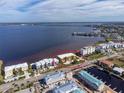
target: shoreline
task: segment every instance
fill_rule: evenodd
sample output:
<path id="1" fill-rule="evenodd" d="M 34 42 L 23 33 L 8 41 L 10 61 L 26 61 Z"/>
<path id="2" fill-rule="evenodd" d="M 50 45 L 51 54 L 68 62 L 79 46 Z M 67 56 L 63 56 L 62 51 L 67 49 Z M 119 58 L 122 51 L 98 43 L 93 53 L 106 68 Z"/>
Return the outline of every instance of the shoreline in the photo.
<path id="1" fill-rule="evenodd" d="M 4 65 L 7 66 L 13 65 L 26 62 L 30 64 L 31 63 L 38 61 L 42 59 L 53 57 L 55 57 L 60 54 L 69 52 L 73 52 L 74 50 L 78 50 L 79 52 L 80 48 L 87 46 L 93 45 L 100 40 L 96 40 L 94 41 L 90 40 L 90 41 L 87 42 L 89 43 L 83 43 L 82 41 L 82 44 L 80 43 L 73 44 L 72 42 L 71 44 L 69 43 L 63 44 L 48 48 L 44 50 L 33 54 L 25 57 L 20 58 L 16 60 L 8 61 L 4 61 Z M 65 46 L 66 44 L 66 48 Z"/>
<path id="2" fill-rule="evenodd" d="M 75 53 L 79 52 L 78 48 L 77 50 L 58 50 L 52 53 L 47 54 L 43 55 L 45 54 L 41 54 L 41 52 L 34 54 L 30 56 L 25 57 L 14 61 L 10 61 L 7 63 L 11 62 L 9 63 L 13 63 L 8 65 L 9 64 L 5 64 L 5 66 L 8 66 L 17 64 L 27 62 L 29 64 L 43 59 L 48 58 L 53 58 L 60 54 L 67 53 Z"/>

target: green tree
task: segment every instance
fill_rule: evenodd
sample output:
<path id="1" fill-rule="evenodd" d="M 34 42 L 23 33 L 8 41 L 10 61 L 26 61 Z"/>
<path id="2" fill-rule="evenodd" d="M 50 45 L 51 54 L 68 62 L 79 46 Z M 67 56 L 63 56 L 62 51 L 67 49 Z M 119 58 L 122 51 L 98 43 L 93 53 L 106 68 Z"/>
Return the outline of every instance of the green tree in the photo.
<path id="1" fill-rule="evenodd" d="M 18 73 L 16 69 L 13 69 L 13 75 L 16 76 L 17 76 Z"/>
<path id="2" fill-rule="evenodd" d="M 3 84 L 3 77 L 4 76 L 0 75 L 0 85 Z"/>
<path id="3" fill-rule="evenodd" d="M 22 71 L 22 68 L 19 68 L 18 73 L 19 71 L 19 75 L 23 75 L 24 73 L 24 71 Z"/>
<path id="4" fill-rule="evenodd" d="M 21 90 L 20 89 L 19 85 L 18 84 L 14 84 L 13 86 L 14 88 L 14 92 Z"/>
<path id="5" fill-rule="evenodd" d="M 23 82 L 21 85 L 21 89 L 25 89 L 25 86 Z"/>

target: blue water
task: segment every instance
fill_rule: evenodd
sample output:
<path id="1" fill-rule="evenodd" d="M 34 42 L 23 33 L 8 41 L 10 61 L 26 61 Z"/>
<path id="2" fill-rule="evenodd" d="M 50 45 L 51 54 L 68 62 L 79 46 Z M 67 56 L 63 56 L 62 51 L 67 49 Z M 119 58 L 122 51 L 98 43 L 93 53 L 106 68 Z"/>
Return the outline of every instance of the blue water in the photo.
<path id="1" fill-rule="evenodd" d="M 66 23 L 60 24 L 54 23 L 45 23 L 47 24 L 31 25 L 23 25 L 25 26 L 17 25 L 0 25 L 0 59 L 4 60 L 4 63 L 7 65 L 15 64 L 14 63 L 15 60 L 19 60 L 24 57 L 30 56 L 34 54 L 40 53 L 40 56 L 38 57 L 42 58 L 47 57 L 48 54 L 52 54 L 55 51 L 59 49 L 79 49 L 84 46 L 87 45 L 92 44 L 97 41 L 101 39 L 102 38 L 91 38 L 77 37 L 71 36 L 72 32 L 81 31 L 83 32 L 92 31 L 92 29 L 93 28 L 84 26 L 87 23 Z"/>

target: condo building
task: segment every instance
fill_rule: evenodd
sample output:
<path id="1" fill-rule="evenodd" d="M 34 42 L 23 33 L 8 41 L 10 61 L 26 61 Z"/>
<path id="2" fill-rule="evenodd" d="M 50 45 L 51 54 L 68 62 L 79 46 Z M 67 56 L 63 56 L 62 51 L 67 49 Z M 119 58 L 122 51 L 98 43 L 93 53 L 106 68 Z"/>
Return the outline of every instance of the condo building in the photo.
<path id="1" fill-rule="evenodd" d="M 62 62 L 64 64 L 68 64 L 72 63 L 77 56 L 73 53 L 67 53 L 59 55 L 57 57 L 61 63 Z"/>
<path id="2" fill-rule="evenodd" d="M 17 70 L 20 69 L 20 67 L 22 71 L 27 71 L 28 69 L 28 64 L 26 63 L 23 63 L 19 64 L 10 66 L 6 66 L 4 69 L 5 77 L 5 79 L 9 79 L 7 78 L 12 77 L 14 76 L 13 71 L 13 70 Z M 17 72 L 18 72 L 19 71 L 17 71 Z"/>
<path id="3" fill-rule="evenodd" d="M 96 50 L 100 50 L 105 49 L 114 48 L 118 49 L 119 48 L 124 48 L 124 43 L 117 42 L 113 42 L 111 41 L 107 43 L 99 44 L 96 48 Z"/>
<path id="4" fill-rule="evenodd" d="M 91 54 L 94 52 L 95 52 L 95 47 L 93 46 L 88 46 L 83 48 L 82 49 L 81 47 L 80 52 L 82 56 L 86 55 Z"/>
<path id="5" fill-rule="evenodd" d="M 41 69 L 50 68 L 57 66 L 57 65 L 59 62 L 60 61 L 56 58 L 48 58 L 46 59 L 40 60 L 36 62 L 31 64 L 32 69 L 35 70 Z"/>

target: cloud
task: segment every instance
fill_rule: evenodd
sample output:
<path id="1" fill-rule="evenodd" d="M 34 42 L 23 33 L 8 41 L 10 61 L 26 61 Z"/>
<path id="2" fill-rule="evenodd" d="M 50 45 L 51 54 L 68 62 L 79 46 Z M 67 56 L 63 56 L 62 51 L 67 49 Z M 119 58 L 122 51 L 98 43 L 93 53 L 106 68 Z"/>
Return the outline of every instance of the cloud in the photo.
<path id="1" fill-rule="evenodd" d="M 21 11 L 22 12 L 28 11 L 28 9 L 32 7 L 38 5 L 36 4 L 42 3 L 48 0 L 29 0 L 31 1 L 27 2 L 23 5 L 17 8 L 17 10 Z"/>
<path id="2" fill-rule="evenodd" d="M 1 14 L 0 22 L 11 21 L 9 22 L 17 21 L 17 22 L 19 21 L 24 22 L 22 21 L 34 22 L 41 21 L 39 22 L 48 21 L 46 22 L 51 21 L 87 21 L 116 21 L 116 20 L 120 21 L 124 21 L 124 17 L 123 19 L 124 13 L 124 1 L 122 0 L 13 0 L 13 2 L 10 0 L 1 0 L 0 3 L 0 16 Z"/>

